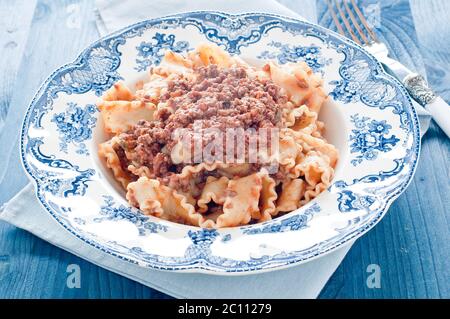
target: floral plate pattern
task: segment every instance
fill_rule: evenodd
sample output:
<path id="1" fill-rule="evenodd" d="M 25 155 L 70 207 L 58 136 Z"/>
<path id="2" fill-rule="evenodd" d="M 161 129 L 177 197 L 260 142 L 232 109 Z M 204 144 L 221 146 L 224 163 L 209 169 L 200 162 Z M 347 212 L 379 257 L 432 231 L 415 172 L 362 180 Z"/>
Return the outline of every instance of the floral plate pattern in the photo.
<path id="1" fill-rule="evenodd" d="M 418 119 L 407 93 L 400 83 L 385 73 L 375 58 L 354 43 L 324 28 L 298 20 L 267 14 L 230 15 L 217 12 L 191 12 L 137 23 L 99 40 L 86 49 L 77 60 L 58 69 L 45 81 L 33 100 L 24 119 L 21 138 L 22 163 L 36 185 L 37 196 L 45 208 L 62 226 L 81 240 L 118 258 L 147 267 L 164 270 L 204 272 L 216 274 L 230 274 L 272 270 L 304 262 L 323 255 L 364 234 L 380 220 L 394 199 L 402 193 L 410 181 L 416 167 L 420 148 Z M 340 158 L 332 185 L 316 199 L 304 207 L 271 221 L 254 225 L 216 230 L 181 225 L 144 215 L 127 203 L 122 193 L 98 159 L 96 146 L 104 139 L 95 100 L 119 79 L 131 84 L 144 77 L 149 68 L 159 63 L 166 49 L 185 54 L 200 42 L 210 41 L 219 45 L 230 53 L 257 63 L 268 58 L 281 63 L 303 61 L 324 77 L 324 87 L 331 97 L 321 116 L 326 125 L 329 140 L 339 148 Z"/>

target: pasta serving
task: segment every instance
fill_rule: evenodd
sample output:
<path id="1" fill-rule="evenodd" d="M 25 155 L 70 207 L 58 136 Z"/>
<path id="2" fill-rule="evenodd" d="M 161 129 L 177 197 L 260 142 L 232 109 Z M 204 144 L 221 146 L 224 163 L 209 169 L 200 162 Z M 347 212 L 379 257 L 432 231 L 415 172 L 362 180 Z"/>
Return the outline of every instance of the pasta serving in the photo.
<path id="1" fill-rule="evenodd" d="M 159 66 L 151 68 L 148 81 L 138 83 L 133 91 L 119 81 L 103 95 L 98 105 L 109 140 L 99 145 L 99 155 L 125 190 L 127 200 L 145 214 L 184 224 L 210 228 L 231 227 L 266 221 L 299 208 L 313 199 L 330 185 L 338 158 L 338 151 L 323 138 L 324 124 L 318 120 L 318 114 L 327 97 L 322 87 L 322 79 L 313 73 L 306 63 L 289 63 L 281 66 L 270 61 L 261 68 L 252 67 L 237 57 L 233 57 L 215 45 L 202 44 L 184 56 L 168 50 Z"/>

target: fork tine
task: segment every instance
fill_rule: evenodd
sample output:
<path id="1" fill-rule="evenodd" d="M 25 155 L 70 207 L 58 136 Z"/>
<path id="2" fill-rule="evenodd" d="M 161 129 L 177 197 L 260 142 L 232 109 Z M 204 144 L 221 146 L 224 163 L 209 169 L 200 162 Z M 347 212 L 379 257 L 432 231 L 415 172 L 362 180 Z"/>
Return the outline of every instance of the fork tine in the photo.
<path id="1" fill-rule="evenodd" d="M 358 6 L 355 2 L 355 0 L 351 0 L 351 2 L 355 11 L 357 14 L 363 25 L 367 31 L 373 42 L 379 42 L 378 38 L 377 37 L 371 28 L 370 28 L 366 19 L 360 10 Z"/>
<path id="2" fill-rule="evenodd" d="M 343 2 L 347 13 L 350 18 L 351 22 L 352 22 L 361 38 L 366 45 L 369 45 L 370 43 L 366 36 L 360 27 L 355 17 L 346 0 L 344 0 Z"/>
<path id="3" fill-rule="evenodd" d="M 334 0 L 336 6 L 343 22 L 346 28 L 346 29 L 352 38 L 355 42 L 361 45 L 361 43 L 359 39 L 354 33 L 343 11 L 341 8 L 340 3 L 339 4 L 338 0 Z"/>
<path id="4" fill-rule="evenodd" d="M 332 18 L 337 28 L 339 33 L 345 36 L 345 33 L 343 29 L 340 24 L 330 0 L 327 0 L 328 7 L 330 14 L 331 12 Z"/>

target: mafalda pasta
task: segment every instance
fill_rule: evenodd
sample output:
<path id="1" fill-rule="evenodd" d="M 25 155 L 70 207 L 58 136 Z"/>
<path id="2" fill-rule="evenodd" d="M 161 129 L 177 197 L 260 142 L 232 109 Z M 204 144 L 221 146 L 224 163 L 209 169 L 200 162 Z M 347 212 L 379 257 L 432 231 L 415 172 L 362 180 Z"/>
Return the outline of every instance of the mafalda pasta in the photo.
<path id="1" fill-rule="evenodd" d="M 323 138 L 324 124 L 318 120 L 318 114 L 327 97 L 322 87 L 322 81 L 304 62 L 281 65 L 270 62 L 259 68 L 252 67 L 237 57 L 233 57 L 215 45 L 202 44 L 185 56 L 168 51 L 159 66 L 151 68 L 148 80 L 138 83 L 132 91 L 122 83 L 117 83 L 103 95 L 98 105 L 109 140 L 99 145 L 99 155 L 126 192 L 126 199 L 145 214 L 184 224 L 212 228 L 239 226 L 266 221 L 299 208 L 313 199 L 330 185 L 338 157 L 337 149 Z"/>

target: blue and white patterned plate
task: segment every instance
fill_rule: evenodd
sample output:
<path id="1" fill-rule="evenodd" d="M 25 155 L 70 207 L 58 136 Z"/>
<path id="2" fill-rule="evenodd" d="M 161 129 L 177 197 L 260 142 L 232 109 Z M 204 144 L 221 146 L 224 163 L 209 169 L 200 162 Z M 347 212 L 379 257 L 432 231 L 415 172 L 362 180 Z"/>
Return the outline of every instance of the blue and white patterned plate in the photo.
<path id="1" fill-rule="evenodd" d="M 304 262 L 323 255 L 364 234 L 381 219 L 394 199 L 405 189 L 413 175 L 419 155 L 419 125 L 409 97 L 401 84 L 385 73 L 376 59 L 354 43 L 328 30 L 305 22 L 268 14 L 231 15 L 215 12 L 194 12 L 146 21 L 133 25 L 95 42 L 80 55 L 77 60 L 58 69 L 44 83 L 30 105 L 23 124 L 21 139 L 21 151 L 24 167 L 36 184 L 37 196 L 47 211 L 65 228 L 80 239 L 111 255 L 147 267 L 165 270 L 205 272 L 220 274 L 270 270 Z M 97 156 L 97 145 L 104 140 L 98 111 L 95 105 L 96 99 L 116 81 L 123 80 L 130 85 L 141 79 L 151 66 L 158 64 L 167 49 L 183 53 L 206 41 L 214 42 L 233 54 L 254 62 L 266 59 L 275 59 L 280 63 L 304 61 L 323 76 L 325 89 L 332 97 L 320 115 L 326 124 L 327 138 L 339 148 L 340 158 L 332 185 L 316 199 L 304 207 L 277 219 L 257 225 L 217 230 L 208 230 L 178 224 L 143 215 L 130 206 L 108 170 L 103 167 Z"/>

